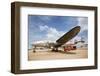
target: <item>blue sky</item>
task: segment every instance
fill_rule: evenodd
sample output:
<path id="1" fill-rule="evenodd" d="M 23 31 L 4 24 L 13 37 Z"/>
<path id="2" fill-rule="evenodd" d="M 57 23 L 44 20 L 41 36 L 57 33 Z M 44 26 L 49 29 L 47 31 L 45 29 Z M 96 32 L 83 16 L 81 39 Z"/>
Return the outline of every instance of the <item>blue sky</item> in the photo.
<path id="1" fill-rule="evenodd" d="M 79 40 L 82 36 L 86 41 L 87 42 L 88 42 L 87 38 L 88 34 L 87 36 L 88 32 L 88 19 L 87 17 L 67 16 L 55 16 L 39 15 L 29 15 L 28 18 L 28 40 L 29 38 L 28 42 L 29 48 L 31 48 L 31 44 L 32 44 L 37 41 L 45 41 L 43 40 L 51 41 L 55 41 L 61 37 L 61 36 L 67 32 L 72 28 L 76 26 L 81 26 L 81 30 L 80 33 L 72 40 L 76 39 Z"/>

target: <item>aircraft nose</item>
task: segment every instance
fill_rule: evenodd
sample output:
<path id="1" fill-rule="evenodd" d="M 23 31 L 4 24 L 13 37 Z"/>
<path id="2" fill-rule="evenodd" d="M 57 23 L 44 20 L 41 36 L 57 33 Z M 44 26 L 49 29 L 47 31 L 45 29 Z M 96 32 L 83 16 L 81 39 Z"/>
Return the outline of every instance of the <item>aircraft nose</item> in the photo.
<path id="1" fill-rule="evenodd" d="M 76 26 L 76 28 L 81 29 L 81 26 Z"/>
<path id="2" fill-rule="evenodd" d="M 81 27 L 82 26 L 77 26 L 74 28 L 78 31 L 80 31 Z"/>

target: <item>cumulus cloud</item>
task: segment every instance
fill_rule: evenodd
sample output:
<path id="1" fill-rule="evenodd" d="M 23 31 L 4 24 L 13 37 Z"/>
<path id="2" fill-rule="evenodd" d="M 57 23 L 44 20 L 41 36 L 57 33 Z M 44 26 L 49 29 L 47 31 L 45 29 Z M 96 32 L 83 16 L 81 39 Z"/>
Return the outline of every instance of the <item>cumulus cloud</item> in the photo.
<path id="1" fill-rule="evenodd" d="M 44 17 L 38 16 L 40 20 L 41 19 L 43 21 L 49 21 L 53 18 L 52 17 L 48 16 L 42 16 Z"/>
<path id="2" fill-rule="evenodd" d="M 47 25 L 41 25 L 40 24 L 39 29 L 41 32 L 45 32 L 45 35 L 43 39 L 42 37 L 42 40 L 51 41 L 55 41 L 65 34 L 67 32 L 65 31 L 60 31 L 53 27 L 51 27 Z M 77 18 L 78 22 L 79 23 L 77 25 L 81 26 L 81 32 L 79 33 L 82 33 L 87 30 L 88 30 L 88 20 L 87 22 L 88 18 L 84 17 L 80 17 L 82 18 Z M 76 36 L 76 37 L 69 41 L 69 42 L 73 43 L 75 39 L 76 40 L 81 40 L 82 37 L 78 36 Z"/>
<path id="3" fill-rule="evenodd" d="M 78 24 L 77 25 L 81 26 L 81 32 L 88 30 L 88 18 L 86 17 L 82 17 L 77 19 L 78 20 Z"/>
<path id="4" fill-rule="evenodd" d="M 45 38 L 45 40 L 47 40 L 55 41 L 64 34 L 64 31 L 58 31 L 56 28 L 50 27 L 46 25 L 42 26 L 40 26 L 40 30 L 43 31 L 47 32 L 46 33 Z"/>
<path id="5" fill-rule="evenodd" d="M 45 31 L 50 28 L 46 25 L 42 26 L 41 24 L 40 27 L 39 25 L 40 31 Z"/>

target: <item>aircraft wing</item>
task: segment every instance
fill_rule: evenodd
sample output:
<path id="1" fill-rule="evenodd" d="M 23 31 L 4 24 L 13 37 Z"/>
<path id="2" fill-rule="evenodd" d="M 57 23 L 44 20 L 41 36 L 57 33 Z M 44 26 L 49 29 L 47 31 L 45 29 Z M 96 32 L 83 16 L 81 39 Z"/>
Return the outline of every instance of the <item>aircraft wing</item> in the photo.
<path id="1" fill-rule="evenodd" d="M 56 39 L 56 43 L 59 44 L 55 47 L 59 46 L 58 47 L 64 44 L 76 36 L 80 31 L 80 26 L 77 26 L 73 28 L 68 32 L 64 34 L 64 35 L 57 40 Z"/>

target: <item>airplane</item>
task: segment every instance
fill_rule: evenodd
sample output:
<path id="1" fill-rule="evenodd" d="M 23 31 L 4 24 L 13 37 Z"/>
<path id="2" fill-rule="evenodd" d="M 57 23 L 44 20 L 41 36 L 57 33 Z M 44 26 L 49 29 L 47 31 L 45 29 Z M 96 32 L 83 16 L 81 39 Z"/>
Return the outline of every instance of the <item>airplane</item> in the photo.
<path id="1" fill-rule="evenodd" d="M 51 42 L 51 43 L 48 42 L 50 48 L 52 46 L 53 47 L 52 51 L 55 52 L 59 52 L 58 48 L 60 47 L 75 37 L 80 31 L 81 27 L 79 26 L 77 26 L 73 28 L 68 32 L 66 33 L 57 40 L 56 41 L 55 43 Z M 48 47 L 48 45 L 40 44 L 38 44 L 46 47 Z M 34 53 L 35 51 L 36 46 L 33 51 Z"/>

